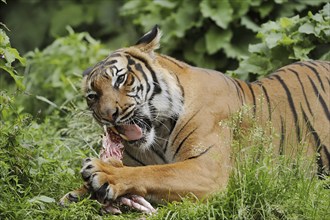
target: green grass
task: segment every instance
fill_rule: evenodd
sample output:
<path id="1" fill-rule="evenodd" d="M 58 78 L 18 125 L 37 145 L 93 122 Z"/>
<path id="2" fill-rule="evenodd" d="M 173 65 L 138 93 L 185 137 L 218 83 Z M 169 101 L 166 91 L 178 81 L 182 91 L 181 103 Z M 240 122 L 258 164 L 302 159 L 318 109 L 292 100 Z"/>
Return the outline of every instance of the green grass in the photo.
<path id="1" fill-rule="evenodd" d="M 79 173 L 82 159 L 88 156 L 97 156 L 101 130 L 84 111 L 74 108 L 67 114 L 52 114 L 42 121 L 22 112 L 14 103 L 14 98 L 1 93 L 2 102 L 1 111 L 2 116 L 0 142 L 0 219 L 137 219 L 141 218 L 154 219 L 326 219 L 330 214 L 330 190 L 324 187 L 330 183 L 329 179 L 320 181 L 309 169 L 313 162 L 301 156 L 294 160 L 290 160 L 283 156 L 275 158 L 272 152 L 271 138 L 267 136 L 256 126 L 249 130 L 249 134 L 241 135 L 239 130 L 234 131 L 238 140 L 233 143 L 233 149 L 237 150 L 236 156 L 237 162 L 226 190 L 215 195 L 207 200 L 195 202 L 187 198 L 182 201 L 159 206 L 157 214 L 150 216 L 133 211 L 117 216 L 100 214 L 100 204 L 87 198 L 66 208 L 59 207 L 58 201 L 65 193 L 79 186 L 81 181 Z M 241 154 L 243 145 L 249 145 L 243 150 L 247 153 Z"/>

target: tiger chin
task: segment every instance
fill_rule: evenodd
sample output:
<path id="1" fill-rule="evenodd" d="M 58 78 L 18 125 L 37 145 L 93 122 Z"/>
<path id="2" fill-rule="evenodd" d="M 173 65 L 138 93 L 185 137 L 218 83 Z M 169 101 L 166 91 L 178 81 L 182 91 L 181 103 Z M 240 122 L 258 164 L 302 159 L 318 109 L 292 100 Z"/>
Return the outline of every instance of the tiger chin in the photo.
<path id="1" fill-rule="evenodd" d="M 251 115 L 262 124 L 270 121 L 278 135 L 274 139 L 274 151 L 281 153 L 299 151 L 291 147 L 303 141 L 307 143 L 305 151 L 308 156 L 320 155 L 316 158 L 319 173 L 329 174 L 330 152 L 330 140 L 329 136 L 330 126 L 329 100 L 330 92 L 330 62 L 322 61 L 299 62 L 283 67 L 266 78 L 250 83 L 235 79 L 213 70 L 194 67 L 168 56 L 156 53 L 161 36 L 160 29 L 156 26 L 147 33 L 133 46 L 116 50 L 106 58 L 84 72 L 83 89 L 88 106 L 97 122 L 116 136 L 123 145 L 123 165 L 119 166 L 96 158 L 85 159 L 81 172 L 84 183 L 83 188 L 68 193 L 61 199 L 61 203 L 76 201 L 86 193 L 97 194 L 104 200 L 113 201 L 122 196 L 129 195 L 139 195 L 155 203 L 179 200 L 191 194 L 198 198 L 204 198 L 226 187 L 233 165 L 232 150 L 231 145 L 233 136 L 229 127 L 221 126 L 221 122 L 227 120 L 235 113 L 240 111 L 244 106 L 251 106 Z M 286 151 L 287 145 L 291 148 Z"/>

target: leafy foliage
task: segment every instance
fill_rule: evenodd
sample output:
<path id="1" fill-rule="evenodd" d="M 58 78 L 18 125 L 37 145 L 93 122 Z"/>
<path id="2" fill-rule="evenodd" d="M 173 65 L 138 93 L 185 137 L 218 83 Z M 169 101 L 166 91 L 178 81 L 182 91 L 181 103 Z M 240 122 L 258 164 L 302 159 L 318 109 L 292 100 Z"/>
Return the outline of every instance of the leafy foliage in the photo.
<path id="1" fill-rule="evenodd" d="M 3 21 L 12 31 L 9 35 L 16 47 L 25 52 L 38 48 L 43 48 L 53 42 L 56 38 L 67 35 L 66 26 L 71 26 L 78 32 L 88 31 L 94 38 L 101 39 L 108 42 L 110 48 L 118 48 L 118 42 L 121 47 L 126 43 L 134 41 L 137 37 L 134 29 L 130 21 L 120 18 L 118 13 L 118 9 L 121 5 L 122 1 L 113 0 L 105 1 L 83 0 L 50 1 L 38 0 L 28 1 L 24 0 L 9 0 L 6 5 L 1 6 L 0 13 L 3 17 Z"/>
<path id="2" fill-rule="evenodd" d="M 248 44 L 256 42 L 255 33 L 260 30 L 260 26 L 264 21 L 284 16 L 292 16 L 297 12 L 302 12 L 310 5 L 319 5 L 323 2 L 328 2 L 323 0 L 311 1 L 303 1 L 297 2 L 285 0 L 275 0 L 269 1 L 255 0 L 235 1 L 223 0 L 219 1 L 205 0 L 197 0 L 192 2 L 188 0 L 178 1 L 174 1 L 168 0 L 151 2 L 147 0 L 129 0 L 121 9 L 121 15 L 125 17 L 130 17 L 135 24 L 142 27 L 145 32 L 156 23 L 160 25 L 164 33 L 162 41 L 162 52 L 187 61 L 198 66 L 221 70 L 235 69 L 241 58 L 249 55 Z"/>
<path id="3" fill-rule="evenodd" d="M 33 114 L 47 114 L 56 109 L 63 111 L 70 105 L 86 106 L 82 101 L 82 97 L 79 89 L 83 70 L 99 61 L 109 54 L 109 51 L 105 49 L 99 42 L 95 40 L 87 33 L 75 33 L 68 27 L 69 32 L 68 36 L 56 40 L 42 51 L 37 49 L 26 54 L 27 63 L 27 67 L 24 80 L 26 87 L 26 92 L 31 98 L 24 97 L 23 101 L 23 105 L 27 111 Z"/>
<path id="4" fill-rule="evenodd" d="M 313 59 L 330 60 L 330 14 L 330 3 L 328 3 L 318 13 L 312 14 L 310 11 L 307 16 L 300 18 L 299 15 L 290 18 L 284 17 L 275 22 L 274 21 L 270 21 L 262 25 L 262 27 L 257 36 L 261 41 L 261 43 L 253 44 L 249 45 L 249 49 L 250 55 L 243 58 L 238 69 L 229 73 L 236 74 L 239 78 L 246 79 L 252 78 L 249 74 L 253 74 L 259 78 L 268 75 L 270 72 L 295 61 Z"/>
<path id="5" fill-rule="evenodd" d="M 18 47 L 25 50 L 37 47 L 43 47 L 51 43 L 54 37 L 65 36 L 66 32 L 65 27 L 69 25 L 78 32 L 87 30 L 95 39 L 100 39 L 111 49 L 123 47 L 130 44 L 156 24 L 160 25 L 164 33 L 161 51 L 169 55 L 187 61 L 197 66 L 206 67 L 223 71 L 236 69 L 241 58 L 249 55 L 248 44 L 256 42 L 256 34 L 260 29 L 261 25 L 266 21 L 282 17 L 289 17 L 299 14 L 304 17 L 309 10 L 318 11 L 327 0 L 301 0 L 297 1 L 283 0 L 246 0 L 242 1 L 236 0 L 223 0 L 219 1 L 209 0 L 184 0 L 180 1 L 170 0 L 153 1 L 147 0 L 131 0 L 119 1 L 115 0 L 103 1 L 83 0 L 51 1 L 33 0 L 35 1 L 13 0 L 0 10 L 0 14 L 4 14 L 7 25 L 14 30 L 15 35 L 11 36 Z M 32 12 L 34 16 L 30 16 Z"/>
<path id="6" fill-rule="evenodd" d="M 13 61 L 17 60 L 23 65 L 25 65 L 25 59 L 20 56 L 18 52 L 15 48 L 12 48 L 10 43 L 9 38 L 6 33 L 1 27 L 0 30 L 0 69 L 1 69 L 8 73 L 14 79 L 16 84 L 18 88 L 23 89 L 24 87 L 22 83 L 22 77 L 17 75 L 17 73 L 13 66 Z M 1 26 L 6 27 L 4 24 L 0 23 Z"/>

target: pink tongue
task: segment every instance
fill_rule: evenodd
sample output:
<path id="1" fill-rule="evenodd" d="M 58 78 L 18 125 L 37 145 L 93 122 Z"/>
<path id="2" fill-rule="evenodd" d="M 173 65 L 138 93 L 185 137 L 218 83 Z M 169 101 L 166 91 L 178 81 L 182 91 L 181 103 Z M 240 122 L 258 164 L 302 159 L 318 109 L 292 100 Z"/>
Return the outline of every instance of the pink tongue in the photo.
<path id="1" fill-rule="evenodd" d="M 122 125 L 121 128 L 123 129 L 123 133 L 128 139 L 128 140 L 132 141 L 134 140 L 138 140 L 142 138 L 142 129 L 138 126 L 134 124 L 129 124 L 131 125 Z"/>

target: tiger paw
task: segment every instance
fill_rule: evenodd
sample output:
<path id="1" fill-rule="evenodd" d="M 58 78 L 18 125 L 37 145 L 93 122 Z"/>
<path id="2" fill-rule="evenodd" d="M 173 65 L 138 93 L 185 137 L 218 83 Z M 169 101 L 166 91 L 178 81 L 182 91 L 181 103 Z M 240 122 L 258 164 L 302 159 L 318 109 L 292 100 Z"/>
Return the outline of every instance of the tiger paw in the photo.
<path id="1" fill-rule="evenodd" d="M 92 158 L 88 158 L 84 160 L 83 167 L 81 171 L 82 177 L 86 183 L 89 190 L 96 198 L 99 202 L 104 203 L 104 201 L 117 199 L 118 195 L 118 192 L 115 181 L 114 169 L 117 169 L 109 163 L 107 163 L 95 158 L 91 159 Z"/>

